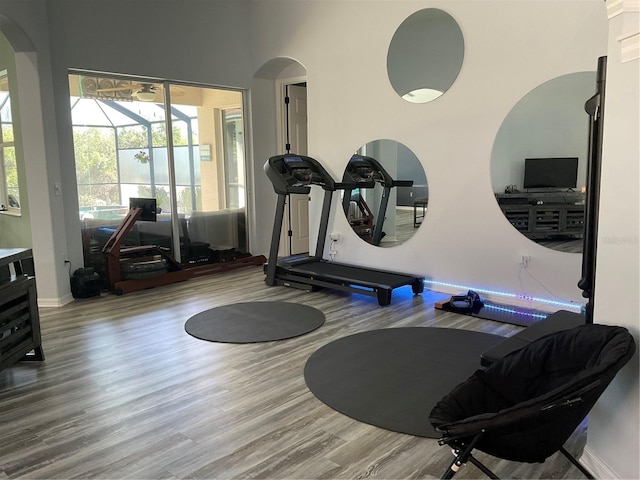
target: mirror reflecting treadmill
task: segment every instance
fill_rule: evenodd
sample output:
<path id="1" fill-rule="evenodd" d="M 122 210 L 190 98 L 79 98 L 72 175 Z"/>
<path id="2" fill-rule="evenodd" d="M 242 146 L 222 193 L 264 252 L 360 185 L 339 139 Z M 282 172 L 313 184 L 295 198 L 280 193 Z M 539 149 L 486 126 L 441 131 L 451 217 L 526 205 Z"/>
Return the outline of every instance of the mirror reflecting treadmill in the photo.
<path id="1" fill-rule="evenodd" d="M 371 157 L 355 154 L 351 158 L 348 164 L 343 177 L 343 182 L 356 184 L 355 188 L 347 187 L 344 190 L 343 203 L 343 209 L 346 217 L 349 218 L 349 209 L 351 201 L 354 200 L 353 189 L 366 189 L 375 187 L 375 184 L 379 184 L 383 189 L 379 207 L 376 214 L 372 230 L 369 235 L 362 235 L 362 238 L 374 245 L 379 246 L 384 235 L 383 226 L 388 205 L 391 189 L 395 187 L 409 187 L 413 186 L 413 180 L 394 180 L 391 176 L 377 160 Z"/>
<path id="2" fill-rule="evenodd" d="M 319 162 L 310 157 L 292 154 L 273 156 L 265 163 L 264 170 L 272 184 L 277 195 L 275 218 L 268 262 L 265 268 L 266 274 L 265 283 L 270 286 L 279 285 L 303 289 L 309 291 L 317 287 L 321 287 L 375 296 L 382 307 L 391 303 L 392 290 L 399 287 L 410 285 L 414 294 L 422 294 L 424 287 L 424 277 L 420 276 L 350 265 L 326 260 L 322 258 L 326 239 L 333 192 L 339 189 L 351 190 L 365 183 L 336 183 Z M 315 255 L 300 255 L 277 259 L 285 208 L 286 198 L 289 194 L 309 194 L 312 185 L 316 185 L 325 190 Z M 370 181 L 368 188 L 372 188 L 374 180 Z"/>

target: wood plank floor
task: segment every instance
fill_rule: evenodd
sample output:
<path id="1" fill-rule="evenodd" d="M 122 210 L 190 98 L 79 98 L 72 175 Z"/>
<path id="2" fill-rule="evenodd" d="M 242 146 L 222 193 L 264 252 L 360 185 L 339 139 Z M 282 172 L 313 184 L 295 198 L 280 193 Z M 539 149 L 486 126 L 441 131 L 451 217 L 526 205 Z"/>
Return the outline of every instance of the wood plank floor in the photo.
<path id="1" fill-rule="evenodd" d="M 379 307 L 375 298 L 329 291 L 307 292 L 281 287 L 266 287 L 261 268 L 251 267 L 123 296 L 108 295 L 76 301 L 62 308 L 41 309 L 45 363 L 23 362 L 0 372 L 0 478 L 209 479 L 351 479 L 362 478 L 413 479 L 439 477 L 451 458 L 450 451 L 433 440 L 392 432 L 350 419 L 318 401 L 305 385 L 303 370 L 307 358 L 320 347 L 340 337 L 372 329 L 409 326 L 461 328 L 508 336 L 520 328 L 434 310 L 433 303 L 449 296 L 428 291 L 413 297 L 410 288 L 395 291 L 391 306 Z M 321 309 L 327 318 L 323 327 L 307 335 L 278 342 L 238 345 L 202 341 L 185 334 L 184 323 L 194 314 L 216 306 L 240 302 L 270 300 L 297 302 Z M 482 454 L 477 455 L 504 478 L 584 478 L 561 456 L 553 456 L 544 464 L 531 465 L 500 461 Z M 455 478 L 486 478 L 472 465 L 467 465 Z"/>

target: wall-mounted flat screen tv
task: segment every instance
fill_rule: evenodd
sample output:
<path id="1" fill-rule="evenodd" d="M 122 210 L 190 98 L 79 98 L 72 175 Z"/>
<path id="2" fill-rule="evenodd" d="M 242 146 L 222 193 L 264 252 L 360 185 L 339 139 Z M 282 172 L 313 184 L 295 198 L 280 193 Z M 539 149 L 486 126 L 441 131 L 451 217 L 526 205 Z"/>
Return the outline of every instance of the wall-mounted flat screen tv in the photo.
<path id="1" fill-rule="evenodd" d="M 157 217 L 157 202 L 156 198 L 141 198 L 131 197 L 129 200 L 129 209 L 138 208 L 142 209 L 141 217 L 137 220 L 155 222 Z"/>
<path id="2" fill-rule="evenodd" d="M 526 158 L 525 163 L 523 187 L 526 189 L 531 188 L 550 188 L 561 189 L 576 188 L 577 184 L 578 162 L 578 157 L 557 157 L 553 158 Z"/>

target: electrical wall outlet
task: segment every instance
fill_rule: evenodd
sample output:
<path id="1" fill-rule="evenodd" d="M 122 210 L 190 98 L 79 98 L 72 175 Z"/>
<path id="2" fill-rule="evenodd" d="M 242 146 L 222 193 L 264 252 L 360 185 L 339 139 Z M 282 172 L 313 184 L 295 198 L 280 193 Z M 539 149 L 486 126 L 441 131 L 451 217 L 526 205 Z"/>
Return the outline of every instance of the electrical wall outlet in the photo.
<path id="1" fill-rule="evenodd" d="M 340 233 L 331 233 L 330 236 L 331 240 L 329 248 L 330 253 L 334 256 L 337 252 L 337 244 L 340 237 Z"/>

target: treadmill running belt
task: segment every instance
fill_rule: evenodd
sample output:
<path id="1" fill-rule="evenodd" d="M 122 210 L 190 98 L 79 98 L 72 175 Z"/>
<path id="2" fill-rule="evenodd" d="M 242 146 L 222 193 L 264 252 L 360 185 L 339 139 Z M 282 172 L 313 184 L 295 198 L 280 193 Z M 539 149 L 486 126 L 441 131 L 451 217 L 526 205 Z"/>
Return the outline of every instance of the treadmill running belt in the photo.
<path id="1" fill-rule="evenodd" d="M 290 268 L 290 272 L 299 272 L 310 275 L 314 275 L 341 280 L 347 282 L 368 284 L 393 288 L 411 284 L 417 279 L 413 276 L 409 276 L 395 273 L 369 269 L 336 263 L 316 260 L 296 265 Z"/>

